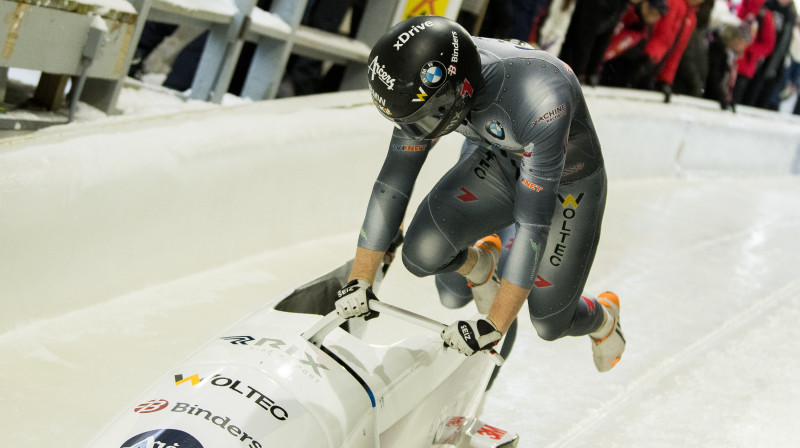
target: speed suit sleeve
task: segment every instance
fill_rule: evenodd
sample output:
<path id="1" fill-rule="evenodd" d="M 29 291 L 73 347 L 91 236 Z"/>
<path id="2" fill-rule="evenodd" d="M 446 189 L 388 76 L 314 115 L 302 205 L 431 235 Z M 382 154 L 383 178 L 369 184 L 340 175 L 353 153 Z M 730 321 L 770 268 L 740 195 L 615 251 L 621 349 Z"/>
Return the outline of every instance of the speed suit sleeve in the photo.
<path id="1" fill-rule="evenodd" d="M 402 222 L 414 184 L 432 146 L 435 142 L 431 140 L 420 140 L 408 138 L 399 129 L 395 129 L 390 142 L 390 147 L 380 172 L 374 184 L 367 209 L 366 215 L 358 238 L 358 247 L 372 250 L 383 251 L 387 250 Z"/>
<path id="2" fill-rule="evenodd" d="M 565 80 L 564 73 L 559 72 L 540 82 L 538 86 L 528 89 L 530 98 L 525 99 L 532 112 L 530 126 L 520 133 L 520 140 L 525 144 L 519 178 L 515 187 L 514 219 L 517 229 L 514 243 L 508 257 L 503 275 L 506 280 L 525 289 L 532 288 L 544 252 L 557 199 L 559 183 L 565 160 L 565 153 L 573 110 L 571 83 L 578 84 L 573 74 Z"/>

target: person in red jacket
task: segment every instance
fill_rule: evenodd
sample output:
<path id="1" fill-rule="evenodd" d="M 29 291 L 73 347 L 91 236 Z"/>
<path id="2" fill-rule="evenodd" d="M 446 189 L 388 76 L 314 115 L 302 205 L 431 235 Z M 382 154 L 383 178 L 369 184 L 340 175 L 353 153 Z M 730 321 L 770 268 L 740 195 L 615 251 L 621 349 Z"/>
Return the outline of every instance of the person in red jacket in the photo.
<path id="1" fill-rule="evenodd" d="M 623 15 L 616 27 L 615 31 L 604 53 L 600 84 L 615 87 L 638 87 L 635 75 L 639 70 L 640 62 L 643 57 L 643 51 L 653 32 L 653 25 L 658 22 L 667 11 L 667 5 L 666 0 L 653 1 L 648 0 L 635 5 L 631 5 Z"/>
<path id="2" fill-rule="evenodd" d="M 642 2 L 640 6 L 631 5 L 623 15 L 616 27 L 615 31 L 610 42 L 605 50 L 603 57 L 604 62 L 614 59 L 627 52 L 633 50 L 640 45 L 642 50 L 652 34 L 652 28 L 667 10 L 666 0 L 655 7 L 651 2 Z"/>
<path id="3" fill-rule="evenodd" d="M 644 49 L 643 54 L 638 62 L 638 66 L 633 78 L 633 86 L 638 88 L 651 89 L 657 88 L 665 93 L 665 101 L 669 101 L 671 93 L 671 86 L 682 54 L 696 25 L 696 18 L 695 13 L 696 7 L 704 0 L 668 0 L 668 10 L 654 26 L 652 35 Z"/>
<path id="4" fill-rule="evenodd" d="M 644 51 L 654 61 L 661 61 L 660 68 L 655 75 L 655 87 L 665 93 L 665 102 L 669 102 L 671 94 L 671 88 L 679 63 L 697 23 L 696 13 L 697 7 L 706 0 L 669 0 L 669 12 L 655 25 L 653 36 Z"/>
<path id="5" fill-rule="evenodd" d="M 765 0 L 742 0 L 736 15 L 745 23 L 750 23 L 753 39 L 752 43 L 747 47 L 737 63 L 737 77 L 733 92 L 733 103 L 737 104 L 741 103 L 748 85 L 758 67 L 759 63 L 772 53 L 775 44 L 776 34 L 772 13 L 764 7 Z"/>
<path id="6" fill-rule="evenodd" d="M 638 36 L 647 40 L 640 54 L 634 61 L 625 86 L 630 87 L 650 90 L 658 86 L 665 94 L 665 100 L 668 101 L 671 93 L 671 86 L 682 54 L 696 25 L 695 11 L 697 6 L 705 0 L 668 0 L 667 5 L 659 20 L 655 22 L 649 37 L 642 35 Z M 619 50 L 614 47 L 614 39 L 606 54 L 607 59 L 613 57 L 612 51 Z M 624 38 L 620 32 L 615 39 L 623 41 L 630 40 L 630 36 Z M 615 63 L 608 64 L 604 69 L 614 67 Z"/>

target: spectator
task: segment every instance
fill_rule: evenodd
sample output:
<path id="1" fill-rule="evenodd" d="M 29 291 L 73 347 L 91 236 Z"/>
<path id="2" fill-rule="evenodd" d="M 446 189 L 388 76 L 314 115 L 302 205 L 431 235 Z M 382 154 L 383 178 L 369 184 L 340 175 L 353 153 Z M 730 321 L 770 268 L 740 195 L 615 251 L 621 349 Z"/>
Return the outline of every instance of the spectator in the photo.
<path id="1" fill-rule="evenodd" d="M 645 56 L 641 61 L 634 81 L 636 86 L 640 88 L 656 88 L 665 94 L 665 102 L 669 102 L 671 95 L 671 88 L 680 59 L 696 26 L 696 8 L 705 0 L 668 0 L 669 11 L 654 25 L 653 35 L 644 50 Z"/>
<path id="2" fill-rule="evenodd" d="M 705 0 L 698 7 L 696 12 L 697 24 L 681 57 L 672 86 L 672 93 L 683 94 L 698 97 L 703 97 L 708 71 L 709 24 L 712 10 L 715 0 Z"/>
<path id="3" fill-rule="evenodd" d="M 142 32 L 129 69 L 128 76 L 141 80 L 146 73 L 144 62 L 159 45 L 168 37 L 176 31 L 178 25 L 172 25 L 150 21 L 146 21 L 143 27 Z"/>
<path id="4" fill-rule="evenodd" d="M 795 23 L 793 31 L 793 37 L 790 48 L 788 61 L 789 65 L 785 68 L 783 78 L 782 88 L 779 94 L 779 101 L 786 101 L 794 95 L 795 99 L 793 114 L 800 115 L 800 21 Z"/>
<path id="5" fill-rule="evenodd" d="M 540 48 L 556 56 L 560 53 L 575 7 L 577 0 L 553 0 L 550 5 L 547 16 L 541 28 L 540 35 L 537 42 Z"/>
<path id="6" fill-rule="evenodd" d="M 704 97 L 718 102 L 723 110 L 734 107 L 732 100 L 733 87 L 737 76 L 737 59 L 743 54 L 745 49 L 752 42 L 752 32 L 750 26 L 746 24 L 736 25 L 729 23 L 725 23 L 711 33 L 708 54 L 708 74 L 705 87 Z"/>
<path id="7" fill-rule="evenodd" d="M 509 37 L 512 24 L 512 18 L 514 14 L 511 4 L 509 0 L 492 0 L 492 7 L 486 9 L 484 19 L 480 29 L 480 36 L 501 39 Z"/>
<path id="8" fill-rule="evenodd" d="M 737 74 L 732 101 L 737 104 L 750 99 L 745 97 L 750 81 L 753 77 L 759 64 L 772 52 L 775 42 L 775 30 L 772 13 L 764 7 L 765 0 L 742 0 L 737 15 L 742 21 L 751 27 L 753 36 L 751 44 L 745 49 L 743 55 L 737 60 Z"/>
<path id="9" fill-rule="evenodd" d="M 327 73 L 323 73 L 323 60 L 293 55 L 287 65 L 286 74 L 279 90 L 278 97 L 311 94 L 337 90 L 343 76 L 345 67 L 340 65 L 333 66 Z M 362 14 L 365 0 L 317 0 L 308 2 L 302 24 L 331 33 L 337 33 L 349 9 L 353 10 L 353 18 L 349 36 L 354 37 Z"/>
<path id="10" fill-rule="evenodd" d="M 643 0 L 577 0 L 559 57 L 571 67 L 581 83 L 585 83 L 598 73 L 602 60 L 603 55 L 614 33 L 615 28 L 623 15 L 631 3 L 638 4 Z M 656 0 L 662 4 L 665 0 Z"/>
<path id="11" fill-rule="evenodd" d="M 517 39 L 524 42 L 528 42 L 530 38 L 531 33 L 535 26 L 541 11 L 545 10 L 549 6 L 550 0 L 511 0 L 511 8 L 513 12 L 511 20 L 511 25 L 509 37 L 513 39 Z"/>
<path id="12" fill-rule="evenodd" d="M 783 79 L 783 69 L 792 39 L 793 28 L 797 18 L 797 12 L 793 0 L 767 0 L 765 6 L 772 14 L 776 32 L 776 40 L 774 48 L 757 70 L 751 82 L 745 95 L 744 104 L 766 109 L 777 110 L 780 102 L 778 97 L 780 84 Z"/>
<path id="13" fill-rule="evenodd" d="M 732 10 L 729 0 L 716 0 L 713 4 L 712 10 L 710 16 L 710 23 L 709 25 L 712 30 L 720 29 L 725 24 L 739 25 L 742 21 Z"/>
<path id="14" fill-rule="evenodd" d="M 185 91 L 191 87 L 208 37 L 208 31 L 189 25 L 179 26 L 147 21 L 143 29 L 129 73 L 128 75 L 142 80 L 148 74 L 164 75 L 163 85 L 174 90 Z M 233 94 L 239 94 L 254 50 L 253 43 L 245 43 L 236 66 L 229 90 Z M 257 6 L 262 9 L 270 9 L 271 0 L 258 0 Z"/>
<path id="15" fill-rule="evenodd" d="M 471 2 L 463 1 L 461 10 L 458 15 L 457 22 L 468 30 L 474 30 L 478 25 L 477 36 L 492 38 L 504 39 L 509 38 L 512 24 L 512 18 L 514 14 L 511 0 L 492 0 L 490 8 L 481 9 L 481 2 Z M 482 10 L 483 16 L 481 21 L 480 14 Z"/>
<path id="16" fill-rule="evenodd" d="M 630 6 L 623 16 L 615 31 L 610 43 L 603 54 L 603 65 L 600 83 L 604 85 L 616 87 L 634 87 L 633 75 L 637 70 L 638 64 L 643 55 L 644 49 L 652 34 L 653 25 L 659 21 L 666 9 L 666 2 L 645 1 L 637 5 Z"/>
<path id="17" fill-rule="evenodd" d="M 706 81 L 708 74 L 709 42 L 708 29 L 696 29 L 692 34 L 678 66 L 672 86 L 672 93 L 698 97 L 702 97 L 705 87 Z"/>

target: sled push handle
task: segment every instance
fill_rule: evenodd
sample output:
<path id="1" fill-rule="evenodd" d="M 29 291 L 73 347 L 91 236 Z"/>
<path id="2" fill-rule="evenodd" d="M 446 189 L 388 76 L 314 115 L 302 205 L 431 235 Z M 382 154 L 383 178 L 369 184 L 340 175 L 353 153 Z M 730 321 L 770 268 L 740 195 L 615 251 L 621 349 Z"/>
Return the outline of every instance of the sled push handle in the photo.
<path id="1" fill-rule="evenodd" d="M 376 300 L 373 300 L 368 302 L 371 310 L 381 313 L 385 313 L 399 319 L 404 320 L 409 322 L 439 333 L 447 327 L 446 325 L 433 319 L 387 303 Z M 302 334 L 302 337 L 315 346 L 320 347 L 324 338 L 332 331 L 346 321 L 333 311 L 321 319 L 314 325 Z M 485 351 L 497 366 L 501 366 L 505 359 L 494 349 Z"/>
<path id="2" fill-rule="evenodd" d="M 441 333 L 448 326 L 440 322 L 399 307 L 380 301 L 370 301 L 369 306 L 371 310 L 391 315 L 395 317 L 418 325 L 433 331 Z M 489 349 L 486 353 L 491 356 L 493 362 L 498 366 L 503 365 L 504 359 L 498 352 L 493 349 Z"/>

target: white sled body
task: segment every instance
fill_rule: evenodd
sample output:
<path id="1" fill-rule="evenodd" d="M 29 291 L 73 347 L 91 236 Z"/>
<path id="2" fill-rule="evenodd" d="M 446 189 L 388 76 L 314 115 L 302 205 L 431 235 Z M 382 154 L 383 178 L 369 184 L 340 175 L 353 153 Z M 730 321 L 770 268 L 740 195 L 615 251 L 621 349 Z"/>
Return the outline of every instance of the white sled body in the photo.
<path id="1" fill-rule="evenodd" d="M 517 436 L 490 426 L 482 432 L 476 417 L 494 365 L 487 356 L 465 357 L 452 350 L 444 349 L 439 334 L 419 328 L 389 345 L 370 342 L 366 326 L 380 326 L 385 317 L 366 322 L 360 319 L 349 321 L 349 332 L 336 327 L 318 348 L 300 335 L 332 310 L 336 290 L 343 284 L 350 266 L 346 265 L 280 298 L 232 326 L 156 382 L 103 430 L 89 448 L 189 448 L 342 447 L 355 448 L 445 446 L 514 446 Z"/>

